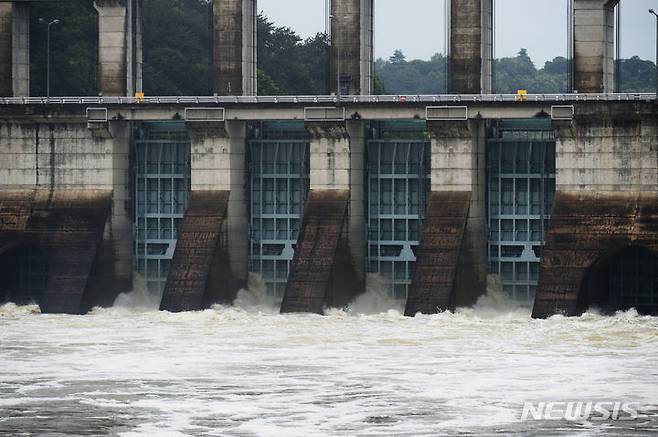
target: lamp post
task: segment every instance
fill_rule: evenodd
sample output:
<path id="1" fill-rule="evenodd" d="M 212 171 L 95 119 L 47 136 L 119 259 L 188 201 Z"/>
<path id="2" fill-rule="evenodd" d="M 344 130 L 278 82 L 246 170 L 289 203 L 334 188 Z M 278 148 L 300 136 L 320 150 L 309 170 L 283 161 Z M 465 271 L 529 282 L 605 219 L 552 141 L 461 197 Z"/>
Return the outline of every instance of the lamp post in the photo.
<path id="1" fill-rule="evenodd" d="M 50 22 L 42 18 L 38 18 L 38 22 L 47 26 L 47 85 L 46 83 L 47 91 L 47 98 L 51 97 L 50 96 L 50 83 L 51 85 L 50 76 L 50 71 L 51 67 L 50 65 L 51 59 L 50 48 L 51 30 L 51 26 L 61 23 L 59 19 L 55 19 Z"/>
<path id="2" fill-rule="evenodd" d="M 653 14 L 656 18 L 656 30 L 657 34 L 656 49 L 656 94 L 657 92 L 656 100 L 658 103 L 658 15 L 653 9 L 649 9 L 649 13 Z"/>

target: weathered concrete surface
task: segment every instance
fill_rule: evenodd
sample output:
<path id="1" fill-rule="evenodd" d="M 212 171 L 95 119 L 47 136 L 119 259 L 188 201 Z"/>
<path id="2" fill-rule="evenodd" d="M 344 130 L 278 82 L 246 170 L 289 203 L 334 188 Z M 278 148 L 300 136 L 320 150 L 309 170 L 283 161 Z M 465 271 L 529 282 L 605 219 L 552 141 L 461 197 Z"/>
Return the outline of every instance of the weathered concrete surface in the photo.
<path id="1" fill-rule="evenodd" d="M 257 90 L 256 85 L 257 50 L 256 29 L 256 0 L 213 0 L 213 35 L 214 47 L 213 51 L 214 63 L 214 92 L 220 95 L 255 95 Z"/>
<path id="2" fill-rule="evenodd" d="M 30 5 L 26 3 L 4 2 L 0 4 L 0 96 L 29 96 L 29 53 Z"/>
<path id="3" fill-rule="evenodd" d="M 614 92 L 615 84 L 615 19 L 614 8 L 620 0 L 574 0 L 573 34 L 574 40 L 574 90 L 583 93 L 599 93 Z"/>
<path id="4" fill-rule="evenodd" d="M 334 17 L 331 21 L 331 41 L 329 65 L 330 70 L 329 79 L 329 86 L 332 93 L 337 92 L 337 74 L 341 75 L 341 94 L 360 95 L 367 95 L 372 94 L 373 86 L 373 0 L 333 0 L 331 4 L 331 13 Z M 343 91 L 347 88 L 347 94 Z"/>
<path id="5" fill-rule="evenodd" d="M 94 0 L 94 6 L 98 13 L 99 35 L 99 81 L 101 93 L 106 96 L 130 96 L 141 89 L 142 72 L 141 11 L 141 0 Z"/>
<path id="6" fill-rule="evenodd" d="M 111 305 L 118 293 L 129 291 L 132 285 L 132 227 L 130 173 L 130 127 L 128 122 L 111 121 L 90 131 L 84 121 L 74 120 L 52 123 L 40 113 L 29 120 L 20 119 L 0 121 L 0 192 L 8 191 L 39 190 L 72 192 L 92 190 L 112 191 L 111 216 L 106 224 L 99 253 L 106 260 L 94 269 L 95 285 L 93 291 L 99 296 L 96 304 Z"/>
<path id="7" fill-rule="evenodd" d="M 597 290 L 587 289 L 584 282 L 588 274 L 596 268 L 597 263 L 603 261 L 625 247 L 638 246 L 651 250 L 658 256 L 658 193 L 620 192 L 557 192 L 540 272 L 540 280 L 533 311 L 533 318 L 544 318 L 556 314 L 562 314 L 570 316 L 579 315 L 595 302 Z"/>
<path id="8" fill-rule="evenodd" d="M 222 123 L 188 122 L 188 130 L 191 143 L 191 191 L 226 191 L 230 193 L 223 230 L 231 269 L 231 276 L 243 286 L 246 286 L 248 277 L 248 219 L 247 172 L 245 149 L 246 133 L 246 124 L 242 122 L 228 121 Z"/>
<path id="9" fill-rule="evenodd" d="M 0 191 L 0 250 L 17 245 L 34 245 L 46 254 L 48 262 L 48 278 L 47 287 L 39 305 L 43 313 L 58 313 L 83 314 L 96 305 L 95 285 L 89 279 L 96 262 L 99 248 L 102 242 L 106 223 L 109 219 L 111 203 L 111 191 L 107 190 L 42 190 Z"/>
<path id="10" fill-rule="evenodd" d="M 447 310 L 453 309 L 456 301 L 458 268 L 460 264 L 465 238 L 468 215 L 470 204 L 471 192 L 443 192 L 435 191 L 430 194 L 421 242 L 417 250 L 415 268 L 405 308 L 405 315 L 413 316 L 419 313 L 429 314 Z"/>
<path id="11" fill-rule="evenodd" d="M 658 189 L 658 113 L 655 105 L 638 103 L 619 107 L 605 104 L 576 105 L 574 121 L 554 122 L 556 137 L 556 196 L 542 261 L 539 284 L 533 312 L 534 317 L 546 317 L 556 313 L 576 315 L 588 306 L 587 297 L 579 303 L 580 293 L 584 277 L 593 264 L 627 245 L 639 245 L 651 249 L 658 238 L 658 217 L 655 212 Z"/>
<path id="12" fill-rule="evenodd" d="M 486 292 L 487 259 L 486 190 L 485 121 L 471 121 L 429 122 L 428 127 L 431 137 L 431 193 L 470 193 L 470 201 L 463 248 L 459 258 L 460 268 L 456 281 L 453 306 L 461 306 L 474 304 L 478 297 Z"/>
<path id="13" fill-rule="evenodd" d="M 328 300 L 337 301 L 350 300 L 340 297 L 346 290 L 333 289 L 332 284 L 341 285 L 353 283 L 354 276 L 348 277 L 346 272 L 336 267 L 346 261 L 338 258 L 338 250 L 343 233 L 346 228 L 349 190 L 323 190 L 311 189 L 308 198 L 283 301 L 281 307 L 281 313 L 300 312 L 308 312 L 322 314 Z"/>
<path id="14" fill-rule="evenodd" d="M 492 76 L 492 43 L 493 39 L 492 0 L 451 0 L 449 77 L 448 92 L 452 94 L 478 94 L 491 92 L 492 88 L 491 80 Z"/>
<path id="15" fill-rule="evenodd" d="M 229 196 L 229 191 L 192 191 L 179 235 L 163 295 L 160 309 L 175 312 L 203 309 L 214 303 L 232 303 L 239 288 L 232 276 L 228 255 L 226 236 L 222 231 L 227 213 Z"/>

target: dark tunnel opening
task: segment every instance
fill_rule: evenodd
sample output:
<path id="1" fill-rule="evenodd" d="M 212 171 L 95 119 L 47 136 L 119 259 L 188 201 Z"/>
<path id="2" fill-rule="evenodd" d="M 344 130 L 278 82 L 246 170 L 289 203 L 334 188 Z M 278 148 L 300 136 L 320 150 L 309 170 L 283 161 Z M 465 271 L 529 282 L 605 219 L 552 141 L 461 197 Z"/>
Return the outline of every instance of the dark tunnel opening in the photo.
<path id="1" fill-rule="evenodd" d="M 18 304 L 40 303 L 46 288 L 48 279 L 48 263 L 46 254 L 35 245 L 18 245 L 10 248 L 0 253 L 0 303 L 12 302 Z"/>
<path id="2" fill-rule="evenodd" d="M 658 314 L 658 257 L 646 248 L 637 246 L 630 246 L 613 253 L 609 256 L 602 259 L 591 267 L 582 285 L 579 300 L 580 311 L 584 311 L 591 307 L 596 307 L 607 313 L 634 308 L 641 314 L 647 314 L 654 315 Z"/>

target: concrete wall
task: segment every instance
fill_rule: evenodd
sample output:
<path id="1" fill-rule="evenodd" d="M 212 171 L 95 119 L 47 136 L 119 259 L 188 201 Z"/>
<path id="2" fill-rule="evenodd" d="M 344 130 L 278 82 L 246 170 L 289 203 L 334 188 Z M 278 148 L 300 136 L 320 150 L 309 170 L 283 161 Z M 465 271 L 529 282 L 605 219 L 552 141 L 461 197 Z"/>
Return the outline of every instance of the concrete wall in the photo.
<path id="1" fill-rule="evenodd" d="M 29 96 L 29 34 L 30 6 L 26 3 L 0 2 L 0 96 Z"/>
<path id="2" fill-rule="evenodd" d="M 620 0 L 574 0 L 573 32 L 574 42 L 574 90 L 583 93 L 594 93 L 615 92 L 615 23 L 614 8 Z"/>
<path id="3" fill-rule="evenodd" d="M 214 47 L 213 51 L 214 65 L 214 92 L 220 95 L 255 95 L 257 89 L 256 78 L 257 54 L 256 41 L 256 0 L 213 0 L 213 35 Z"/>
<path id="4" fill-rule="evenodd" d="M 228 240 L 228 249 L 230 257 L 230 263 L 234 278 L 246 284 L 248 263 L 248 250 L 247 177 L 245 149 L 246 149 L 246 126 L 244 122 L 229 121 L 222 123 L 188 123 L 191 142 L 191 191 L 215 191 L 230 190 L 229 196 L 225 235 Z"/>
<path id="5" fill-rule="evenodd" d="M 658 155 L 656 119 L 646 109 L 633 108 L 629 105 L 613 108 L 604 104 L 577 107 L 576 118 L 572 121 L 554 122 L 556 133 L 556 190 L 567 192 L 658 192 Z"/>
<path id="6" fill-rule="evenodd" d="M 111 219 L 106 225 L 104 242 L 111 254 L 114 284 L 117 288 L 113 292 L 126 291 L 130 286 L 132 279 L 132 230 L 130 180 L 130 126 L 128 122 L 112 122 L 91 131 L 84 122 L 49 123 L 45 121 L 5 121 L 0 122 L 0 190 L 20 190 L 41 189 L 56 193 L 77 190 L 113 190 Z"/>

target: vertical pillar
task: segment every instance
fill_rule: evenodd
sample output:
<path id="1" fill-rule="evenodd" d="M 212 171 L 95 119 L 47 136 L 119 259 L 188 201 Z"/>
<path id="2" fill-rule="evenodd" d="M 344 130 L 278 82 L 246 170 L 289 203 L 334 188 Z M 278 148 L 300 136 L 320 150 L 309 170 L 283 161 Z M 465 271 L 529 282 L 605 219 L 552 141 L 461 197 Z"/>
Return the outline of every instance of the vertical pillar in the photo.
<path id="1" fill-rule="evenodd" d="M 340 76 L 341 94 L 354 95 L 367 95 L 372 94 L 373 88 L 373 0 L 331 0 L 331 12 L 333 16 L 331 23 L 330 74 L 330 91 L 335 92 L 338 85 L 338 76 Z"/>
<path id="2" fill-rule="evenodd" d="M 213 34 L 214 92 L 221 95 L 247 96 L 256 95 L 257 91 L 257 41 L 256 37 L 257 29 L 257 21 L 256 0 L 213 0 Z"/>
<path id="3" fill-rule="evenodd" d="M 310 152 L 310 191 L 332 190 L 349 191 L 347 241 L 354 268 L 361 283 L 365 282 L 365 259 L 366 255 L 365 224 L 365 123 L 360 121 L 308 123 L 307 127 L 311 133 Z"/>
<path id="4" fill-rule="evenodd" d="M 582 93 L 603 93 L 614 92 L 615 86 L 615 18 L 614 9 L 620 0 L 574 0 L 573 12 L 574 64 L 574 91 Z"/>
<path id="5" fill-rule="evenodd" d="M 227 216 L 224 222 L 223 236 L 228 244 L 229 263 L 233 277 L 242 287 L 247 281 L 248 257 L 248 223 L 246 185 L 246 159 L 245 155 L 246 123 L 237 121 L 227 121 L 222 124 L 210 123 L 189 123 L 191 140 L 191 191 L 229 191 Z"/>
<path id="6" fill-rule="evenodd" d="M 492 0 L 451 0 L 450 16 L 449 93 L 458 94 L 479 94 L 492 92 L 493 13 Z"/>
<path id="7" fill-rule="evenodd" d="M 486 292 L 486 219 L 485 200 L 486 178 L 484 131 L 481 121 L 431 121 L 428 126 L 431 134 L 431 190 L 421 242 L 417 250 L 417 260 L 405 310 L 405 315 L 412 316 L 419 312 L 430 313 L 475 303 L 477 297 Z"/>
<path id="8" fill-rule="evenodd" d="M 108 96 L 131 96 L 142 88 L 141 79 L 142 75 L 141 32 L 141 0 L 94 0 L 94 6 L 98 13 L 99 27 L 99 82 L 101 94 Z"/>
<path id="9" fill-rule="evenodd" d="M 0 4 L 0 96 L 29 96 L 29 32 L 30 8 L 29 3 L 5 2 Z"/>

